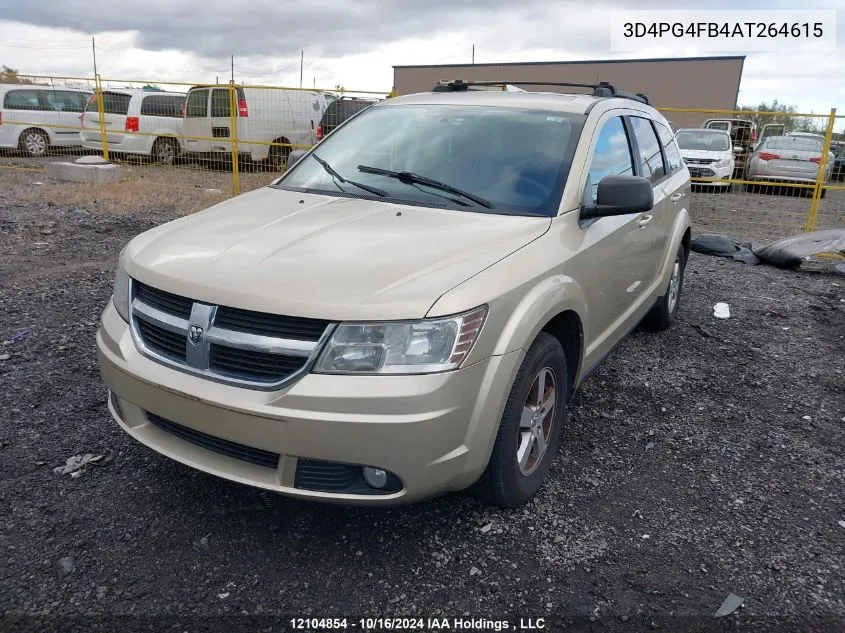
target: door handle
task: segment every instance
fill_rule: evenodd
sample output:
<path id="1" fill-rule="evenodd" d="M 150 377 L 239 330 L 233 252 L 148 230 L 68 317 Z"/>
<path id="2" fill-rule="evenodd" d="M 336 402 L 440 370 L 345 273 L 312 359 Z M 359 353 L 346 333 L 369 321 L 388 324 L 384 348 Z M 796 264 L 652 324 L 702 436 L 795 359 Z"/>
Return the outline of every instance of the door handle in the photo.
<path id="1" fill-rule="evenodd" d="M 648 214 L 643 216 L 638 220 L 638 224 L 641 228 L 646 226 L 652 221 L 653 217 L 652 215 Z"/>
<path id="2" fill-rule="evenodd" d="M 671 201 L 676 202 L 681 199 L 684 195 L 681 191 L 671 196 Z"/>

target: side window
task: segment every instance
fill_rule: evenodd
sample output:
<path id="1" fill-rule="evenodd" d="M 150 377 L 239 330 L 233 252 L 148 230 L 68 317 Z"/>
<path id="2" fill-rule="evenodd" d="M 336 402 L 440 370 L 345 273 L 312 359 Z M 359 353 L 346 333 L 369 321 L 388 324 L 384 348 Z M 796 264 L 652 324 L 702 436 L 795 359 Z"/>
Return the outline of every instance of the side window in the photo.
<path id="1" fill-rule="evenodd" d="M 57 91 L 54 93 L 55 99 L 55 103 L 59 111 L 66 112 L 83 112 L 86 104 L 86 95 L 80 92 L 66 91 Z"/>
<path id="2" fill-rule="evenodd" d="M 639 117 L 632 117 L 630 118 L 639 149 L 640 153 L 640 163 L 643 176 L 649 179 L 653 182 L 660 180 L 665 174 L 665 170 L 658 140 L 656 136 L 650 120 Z"/>
<path id="3" fill-rule="evenodd" d="M 140 114 L 145 115 L 167 117 L 182 117 L 182 106 L 184 103 L 184 98 L 176 96 L 166 95 L 151 95 L 143 97 Z"/>
<path id="4" fill-rule="evenodd" d="M 5 95 L 3 107 L 12 110 L 45 110 L 50 108 L 46 104 L 42 104 L 39 99 L 39 91 L 31 89 L 23 89 L 19 90 L 11 90 Z"/>
<path id="5" fill-rule="evenodd" d="M 657 122 L 655 124 L 662 147 L 663 146 L 666 164 L 666 172 L 669 174 L 675 173 L 681 169 L 683 165 L 683 161 L 673 135 L 668 128 Z"/>
<path id="6" fill-rule="evenodd" d="M 604 123 L 599 133 L 589 170 L 592 202 L 596 202 L 598 184 L 603 177 L 610 175 L 633 175 L 633 163 L 630 145 L 626 130 L 621 117 L 614 117 Z"/>
<path id="7" fill-rule="evenodd" d="M 228 89 L 212 89 L 211 108 L 211 117 L 230 117 L 230 94 Z"/>
<path id="8" fill-rule="evenodd" d="M 209 91 L 206 89 L 191 91 L 188 96 L 186 110 L 186 116 L 189 118 L 193 118 L 206 117 L 208 114 L 208 97 Z"/>

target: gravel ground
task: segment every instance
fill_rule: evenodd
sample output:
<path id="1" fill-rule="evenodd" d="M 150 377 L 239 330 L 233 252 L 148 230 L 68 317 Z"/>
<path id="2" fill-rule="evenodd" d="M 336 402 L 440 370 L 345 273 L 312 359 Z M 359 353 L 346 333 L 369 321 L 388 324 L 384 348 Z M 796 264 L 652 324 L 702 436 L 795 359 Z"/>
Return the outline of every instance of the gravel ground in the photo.
<path id="1" fill-rule="evenodd" d="M 545 618 L 546 630 L 679 630 L 840 631 L 845 624 L 845 353 L 845 279 L 840 275 L 786 271 L 691 255 L 680 322 L 667 334 L 632 334 L 577 394 L 549 481 L 535 500 L 519 512 L 490 509 L 465 495 L 450 495 L 405 508 L 374 510 L 319 505 L 272 496 L 188 469 L 133 442 L 109 417 L 93 344 L 99 313 L 108 300 L 118 251 L 136 233 L 174 216 L 172 212 L 81 213 L 72 205 L 21 203 L 7 190 L 0 192 L 0 492 L 0 631 L 278 631 L 293 617 L 384 616 L 507 618 Z M 112 458 L 77 478 L 53 473 L 69 456 L 87 452 Z M 744 606 L 723 620 L 712 617 L 730 592 L 744 597 Z M 733 316 L 724 322 L 710 316 L 716 301 L 729 302 Z"/>

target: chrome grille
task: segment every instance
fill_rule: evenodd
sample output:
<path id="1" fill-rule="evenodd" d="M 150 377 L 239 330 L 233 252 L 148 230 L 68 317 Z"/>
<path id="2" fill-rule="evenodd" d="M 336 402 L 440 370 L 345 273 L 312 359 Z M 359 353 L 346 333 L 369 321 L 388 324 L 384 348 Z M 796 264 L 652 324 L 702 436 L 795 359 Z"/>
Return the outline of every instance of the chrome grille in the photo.
<path id="1" fill-rule="evenodd" d="M 315 360 L 333 327 L 329 321 L 263 313 L 224 306 L 217 306 L 160 290 L 133 280 L 132 285 L 132 336 L 139 350 L 151 359 L 187 372 L 221 382 L 259 389 L 277 388 L 288 384 L 307 371 Z"/>

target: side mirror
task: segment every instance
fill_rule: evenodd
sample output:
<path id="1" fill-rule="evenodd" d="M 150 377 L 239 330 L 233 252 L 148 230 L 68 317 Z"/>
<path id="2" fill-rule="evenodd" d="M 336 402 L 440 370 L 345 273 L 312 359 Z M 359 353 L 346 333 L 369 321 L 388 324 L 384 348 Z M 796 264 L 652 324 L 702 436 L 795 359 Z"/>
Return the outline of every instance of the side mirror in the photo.
<path id="1" fill-rule="evenodd" d="M 744 148 L 740 146 L 734 146 L 733 149 L 733 153 L 736 154 L 740 154 L 744 152 Z"/>
<path id="2" fill-rule="evenodd" d="M 293 149 L 289 154 L 287 158 L 286 171 L 288 170 L 302 158 L 304 157 L 308 150 L 300 149 Z"/>
<path id="3" fill-rule="evenodd" d="M 642 213 L 651 210 L 654 205 L 654 196 L 651 182 L 644 177 L 624 175 L 610 175 L 605 177 L 598 183 L 596 203 L 585 205 L 582 210 L 582 218 L 591 218 L 624 215 Z"/>

